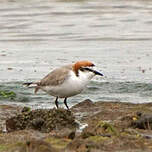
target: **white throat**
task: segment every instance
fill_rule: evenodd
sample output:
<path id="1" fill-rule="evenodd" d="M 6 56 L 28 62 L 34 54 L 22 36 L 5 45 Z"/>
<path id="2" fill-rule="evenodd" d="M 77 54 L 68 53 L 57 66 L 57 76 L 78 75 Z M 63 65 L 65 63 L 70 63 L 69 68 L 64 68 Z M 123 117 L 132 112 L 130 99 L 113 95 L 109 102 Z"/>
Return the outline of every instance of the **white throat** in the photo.
<path id="1" fill-rule="evenodd" d="M 79 77 L 78 75 L 79 79 L 80 79 L 84 81 L 88 81 L 92 79 L 95 75 L 93 72 L 88 72 L 84 71 L 86 72 L 80 71 L 79 72 Z"/>

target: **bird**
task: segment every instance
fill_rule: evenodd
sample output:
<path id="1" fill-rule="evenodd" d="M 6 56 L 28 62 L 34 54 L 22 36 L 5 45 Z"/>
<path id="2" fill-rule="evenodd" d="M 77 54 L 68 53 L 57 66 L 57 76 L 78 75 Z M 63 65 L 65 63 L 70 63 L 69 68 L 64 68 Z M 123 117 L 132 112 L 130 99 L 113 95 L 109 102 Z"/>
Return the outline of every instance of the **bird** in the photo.
<path id="1" fill-rule="evenodd" d="M 72 64 L 65 65 L 55 69 L 49 73 L 43 78 L 40 81 L 36 82 L 27 82 L 23 84 L 29 87 L 29 86 L 34 85 L 35 89 L 34 93 L 35 92 L 36 93 L 40 90 L 41 90 L 52 96 L 56 97 L 55 102 L 56 107 L 58 108 L 58 98 L 64 98 L 64 103 L 68 111 L 69 109 L 69 108 L 67 104 L 67 98 L 74 96 L 81 93 L 86 87 L 87 85 L 90 81 L 95 75 L 103 76 L 103 74 L 95 70 L 94 69 L 93 67 L 95 66 L 92 62 L 84 60 L 85 61 L 78 61 Z"/>

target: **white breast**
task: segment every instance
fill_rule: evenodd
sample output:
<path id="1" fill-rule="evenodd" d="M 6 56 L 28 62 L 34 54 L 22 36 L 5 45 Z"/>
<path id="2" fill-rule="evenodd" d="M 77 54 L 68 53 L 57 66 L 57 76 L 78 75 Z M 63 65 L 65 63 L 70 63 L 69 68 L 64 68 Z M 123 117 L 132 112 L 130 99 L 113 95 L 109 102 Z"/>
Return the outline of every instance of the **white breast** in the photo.
<path id="1" fill-rule="evenodd" d="M 61 98 L 63 98 L 73 96 L 79 94 L 86 86 L 89 82 L 89 81 L 94 75 L 94 74 L 89 72 L 89 73 L 84 72 L 86 73 L 80 71 L 79 74 L 79 76 L 76 76 L 74 72 L 72 71 L 71 70 L 68 76 L 68 79 L 65 80 L 63 84 L 55 86 L 47 86 L 41 90 L 43 90 L 47 92 L 47 93 L 53 96 L 57 96 Z"/>

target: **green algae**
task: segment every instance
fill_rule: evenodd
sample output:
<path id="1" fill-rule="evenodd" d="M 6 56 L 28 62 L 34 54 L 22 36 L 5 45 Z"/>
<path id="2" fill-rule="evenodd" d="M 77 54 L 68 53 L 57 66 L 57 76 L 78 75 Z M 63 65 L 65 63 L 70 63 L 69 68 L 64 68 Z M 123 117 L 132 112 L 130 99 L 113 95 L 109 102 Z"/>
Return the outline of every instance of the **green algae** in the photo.
<path id="1" fill-rule="evenodd" d="M 73 140 L 69 139 L 61 138 L 50 137 L 46 139 L 46 142 L 50 143 L 52 146 L 52 147 L 60 150 L 66 148 L 66 146 Z"/>
<path id="2" fill-rule="evenodd" d="M 97 136 L 91 136 L 87 139 L 91 141 L 92 141 L 96 143 L 104 141 L 109 139 L 109 137 L 101 136 L 95 135 Z"/>
<path id="3" fill-rule="evenodd" d="M 0 152 L 13 152 L 18 149 L 19 150 L 20 148 L 22 152 L 24 152 L 23 148 L 24 150 L 25 148 L 25 144 L 24 144 L 20 142 L 16 142 L 18 143 L 10 144 L 4 144 L 0 145 Z M 26 152 L 26 151 L 25 150 L 25 152 Z"/>
<path id="4" fill-rule="evenodd" d="M 0 152 L 3 152 L 7 150 L 7 146 L 5 145 L 0 145 Z"/>
<path id="5" fill-rule="evenodd" d="M 7 99 L 14 100 L 16 97 L 16 93 L 12 91 L 4 90 L 0 90 L 0 99 Z"/>
<path id="6" fill-rule="evenodd" d="M 107 122 L 101 121 L 99 121 L 96 126 L 96 128 L 95 126 L 96 130 L 102 129 L 100 130 L 104 133 L 106 133 L 112 135 L 117 135 L 115 136 L 119 135 L 118 130 L 111 124 Z"/>

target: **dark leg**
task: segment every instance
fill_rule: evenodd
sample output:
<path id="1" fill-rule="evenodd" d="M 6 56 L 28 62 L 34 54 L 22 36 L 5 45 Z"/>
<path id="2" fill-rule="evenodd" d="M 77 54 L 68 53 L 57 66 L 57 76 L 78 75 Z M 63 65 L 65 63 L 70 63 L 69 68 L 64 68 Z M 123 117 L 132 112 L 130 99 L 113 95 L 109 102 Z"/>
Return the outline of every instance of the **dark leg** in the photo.
<path id="1" fill-rule="evenodd" d="M 65 104 L 68 110 L 69 110 L 69 108 L 67 104 L 67 98 L 64 99 L 64 104 Z"/>
<path id="2" fill-rule="evenodd" d="M 58 110 L 58 97 L 56 97 L 55 104 Z"/>

